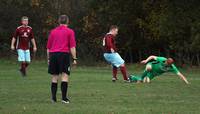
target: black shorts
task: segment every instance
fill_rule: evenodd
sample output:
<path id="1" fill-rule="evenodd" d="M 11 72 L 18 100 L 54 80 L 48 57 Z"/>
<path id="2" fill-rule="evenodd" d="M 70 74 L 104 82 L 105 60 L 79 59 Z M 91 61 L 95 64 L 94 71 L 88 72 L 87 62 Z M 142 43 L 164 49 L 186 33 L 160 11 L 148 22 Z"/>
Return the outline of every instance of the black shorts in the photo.
<path id="1" fill-rule="evenodd" d="M 48 73 L 52 74 L 53 75 L 58 75 L 62 73 L 66 73 L 66 74 L 70 75 L 70 55 L 69 53 L 61 52 L 53 52 L 49 54 L 50 58 L 49 57 L 49 62 Z"/>

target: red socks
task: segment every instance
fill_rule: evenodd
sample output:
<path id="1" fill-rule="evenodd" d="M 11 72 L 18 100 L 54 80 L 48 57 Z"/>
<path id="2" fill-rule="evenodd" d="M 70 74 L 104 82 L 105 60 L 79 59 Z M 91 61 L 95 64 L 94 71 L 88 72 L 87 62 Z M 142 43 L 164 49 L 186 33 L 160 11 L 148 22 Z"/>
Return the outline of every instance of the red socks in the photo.
<path id="1" fill-rule="evenodd" d="M 127 67 L 124 66 L 120 67 L 121 72 L 123 76 L 124 81 L 125 80 L 129 80 L 128 79 L 126 68 Z M 113 75 L 113 78 L 117 79 L 117 74 L 118 68 L 117 67 L 113 67 L 112 71 Z"/>
<path id="2" fill-rule="evenodd" d="M 128 80 L 126 68 L 127 67 L 124 66 L 120 67 L 121 72 L 123 76 L 124 80 Z"/>
<path id="3" fill-rule="evenodd" d="M 27 68 L 29 64 L 30 63 L 25 63 L 25 67 Z"/>
<path id="4" fill-rule="evenodd" d="M 21 65 L 21 70 L 25 71 L 29 64 L 27 63 L 22 62 Z"/>
<path id="5" fill-rule="evenodd" d="M 26 63 L 23 63 L 22 61 L 21 66 L 21 70 L 25 71 L 26 67 Z"/>
<path id="6" fill-rule="evenodd" d="M 112 72 L 113 74 L 113 78 L 117 79 L 117 74 L 118 68 L 113 66 Z"/>

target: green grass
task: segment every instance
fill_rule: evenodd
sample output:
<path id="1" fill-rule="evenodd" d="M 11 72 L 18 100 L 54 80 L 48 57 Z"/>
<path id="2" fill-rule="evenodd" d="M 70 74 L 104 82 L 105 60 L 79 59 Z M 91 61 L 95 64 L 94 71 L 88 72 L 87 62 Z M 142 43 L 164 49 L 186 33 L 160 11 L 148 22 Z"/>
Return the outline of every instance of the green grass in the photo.
<path id="1" fill-rule="evenodd" d="M 61 94 L 59 87 L 58 92 L 58 96 L 59 100 L 57 104 L 52 104 L 50 100 L 50 77 L 47 73 L 47 65 L 43 62 L 34 62 L 30 65 L 28 73 L 28 77 L 22 78 L 17 70 L 18 64 L 15 62 L 0 60 L 0 114 L 200 114 L 200 70 L 196 69 L 182 69 L 183 72 L 191 83 L 190 85 L 185 85 L 177 76 L 170 74 L 166 74 L 153 80 L 151 84 L 129 84 L 123 82 L 121 74 L 119 76 L 120 80 L 118 82 L 114 83 L 111 82 L 111 72 L 109 66 L 103 67 L 77 67 L 76 69 L 72 69 L 70 80 L 69 95 L 72 103 L 66 105 L 59 102 Z M 128 65 L 129 72 L 138 73 L 142 71 L 142 67 L 137 65 Z"/>

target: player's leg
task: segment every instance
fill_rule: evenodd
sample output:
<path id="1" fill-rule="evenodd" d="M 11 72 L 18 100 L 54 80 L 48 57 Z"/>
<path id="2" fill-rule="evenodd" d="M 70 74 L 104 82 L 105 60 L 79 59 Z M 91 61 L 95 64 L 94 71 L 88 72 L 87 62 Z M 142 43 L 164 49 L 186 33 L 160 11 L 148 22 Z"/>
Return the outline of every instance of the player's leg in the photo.
<path id="1" fill-rule="evenodd" d="M 126 67 L 124 63 L 125 63 L 125 62 L 118 53 L 111 53 L 107 54 L 104 54 L 104 58 L 107 59 L 105 60 L 112 64 L 112 66 L 114 66 L 118 68 L 119 66 L 122 73 L 123 77 L 125 81 L 128 81 L 128 79 Z"/>
<path id="2" fill-rule="evenodd" d="M 129 77 L 130 82 L 135 82 L 135 83 L 144 81 L 142 80 L 141 76 L 131 75 Z"/>
<path id="3" fill-rule="evenodd" d="M 25 70 L 26 66 L 25 57 L 25 51 L 21 49 L 19 49 L 17 50 L 18 54 L 18 60 L 21 64 L 20 73 L 21 71 L 22 76 L 25 76 L 26 74 Z"/>
<path id="4" fill-rule="evenodd" d="M 144 72 L 145 76 L 143 78 L 143 82 L 146 83 L 150 83 L 151 81 L 155 76 L 153 73 L 153 69 L 151 64 L 147 64 L 146 67 L 145 71 Z"/>
<path id="5" fill-rule="evenodd" d="M 25 73 L 26 71 L 26 70 L 31 61 L 30 50 L 26 50 L 25 53 Z"/>
<path id="6" fill-rule="evenodd" d="M 150 83 L 151 80 L 155 77 L 152 72 L 152 65 L 151 64 L 147 64 L 145 69 L 141 76 L 139 76 L 131 75 L 129 78 L 131 82 L 137 82 Z"/>
<path id="7" fill-rule="evenodd" d="M 59 75 L 52 75 L 51 86 L 52 102 L 57 102 L 56 94 L 57 92 L 57 84 L 58 86 L 57 82 L 58 84 L 58 79 Z"/>
<path id="8" fill-rule="evenodd" d="M 66 73 L 62 73 L 61 82 L 61 86 L 62 98 L 62 102 L 65 103 L 69 103 L 69 100 L 67 96 L 68 88 L 69 78 L 67 77 L 69 77 Z"/>
<path id="9" fill-rule="evenodd" d="M 27 68 L 31 61 L 30 50 L 26 50 L 26 58 L 25 56 L 26 62 L 26 68 Z"/>
<path id="10" fill-rule="evenodd" d="M 122 64 L 120 67 L 121 72 L 123 76 L 124 81 L 128 81 L 128 77 L 127 70 L 125 64 Z"/>
<path id="11" fill-rule="evenodd" d="M 26 63 L 27 62 L 23 61 L 21 63 L 20 73 L 21 71 L 22 76 L 26 76 Z"/>
<path id="12" fill-rule="evenodd" d="M 115 82 L 117 78 L 117 73 L 118 67 L 116 67 L 113 63 L 114 59 L 113 58 L 113 53 L 104 53 L 104 57 L 107 62 L 110 63 L 111 63 L 112 67 L 112 81 Z"/>
<path id="13" fill-rule="evenodd" d="M 59 66 L 59 74 L 60 72 L 62 76 L 61 79 L 61 86 L 62 98 L 62 102 L 65 103 L 69 103 L 69 100 L 67 96 L 68 90 L 69 79 L 70 71 L 70 60 L 69 53 L 61 53 L 59 57 L 59 62 L 58 60 Z"/>
<path id="14" fill-rule="evenodd" d="M 152 69 L 152 65 L 151 64 L 147 64 L 145 69 L 142 75 L 141 74 L 142 81 L 143 79 L 144 81 L 144 77 L 145 79 L 145 81 L 149 79 L 146 78 L 145 77 L 148 75 L 148 73 L 150 73 Z"/>
<path id="15" fill-rule="evenodd" d="M 147 64 L 145 69 L 141 76 L 139 76 L 131 75 L 129 78 L 131 82 L 139 82 L 150 83 L 150 80 L 154 77 L 152 73 L 151 74 L 152 68 L 151 64 Z"/>
<path id="16" fill-rule="evenodd" d="M 131 75 L 129 78 L 131 82 L 146 82 L 144 83 L 149 82 L 150 82 L 149 77 L 147 77 L 149 73 L 150 73 L 152 68 L 151 64 L 147 64 L 145 69 L 144 72 L 140 75 L 142 76 L 139 76 Z"/>
<path id="17" fill-rule="evenodd" d="M 59 73 L 59 68 L 58 70 L 59 66 L 57 61 L 57 57 L 58 58 L 56 53 L 50 53 L 49 64 L 48 69 L 48 73 L 52 75 L 51 82 L 51 88 L 50 86 L 51 90 L 52 102 L 56 102 L 57 101 L 56 97 L 58 81 Z"/>
<path id="18" fill-rule="evenodd" d="M 117 79 L 117 74 L 118 68 L 116 66 L 112 66 L 112 72 L 113 76 L 112 80 L 114 83 Z"/>
<path id="19" fill-rule="evenodd" d="M 153 78 L 155 77 L 152 72 L 148 72 L 146 76 L 143 78 L 143 82 L 146 83 L 150 83 Z"/>
<path id="20" fill-rule="evenodd" d="M 114 61 L 113 62 L 114 66 L 120 67 L 120 70 L 123 76 L 123 79 L 126 81 L 128 81 L 127 69 L 126 68 L 125 62 L 118 53 L 114 53 L 113 55 L 113 59 Z"/>

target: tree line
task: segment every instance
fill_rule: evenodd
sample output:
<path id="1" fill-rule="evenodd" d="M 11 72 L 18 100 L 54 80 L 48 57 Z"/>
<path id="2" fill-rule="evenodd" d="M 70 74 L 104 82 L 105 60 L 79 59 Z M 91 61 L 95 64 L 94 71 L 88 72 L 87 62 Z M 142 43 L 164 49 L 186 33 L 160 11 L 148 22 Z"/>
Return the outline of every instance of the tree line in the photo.
<path id="1" fill-rule="evenodd" d="M 102 39 L 108 30 L 109 26 L 114 24 L 119 26 L 119 34 L 116 40 L 119 51 L 127 62 L 134 63 L 143 59 L 150 55 L 156 55 L 170 57 L 174 58 L 179 65 L 189 64 L 190 65 L 200 65 L 200 0 L 1 0 L 0 5 L 0 12 L 1 16 L 0 21 L 0 44 L 1 56 L 10 56 L 10 53 L 3 53 L 9 51 L 12 34 L 15 31 L 16 27 L 20 25 L 20 19 L 24 14 L 30 18 L 30 26 L 32 26 L 37 43 L 39 49 L 37 55 L 38 58 L 45 58 L 46 44 L 49 32 L 53 28 L 57 25 L 57 19 L 60 14 L 67 14 L 70 18 L 70 28 L 74 29 L 76 33 L 77 43 L 78 47 L 77 47 L 79 59 L 90 62 L 100 62 L 103 60 L 102 53 Z"/>

